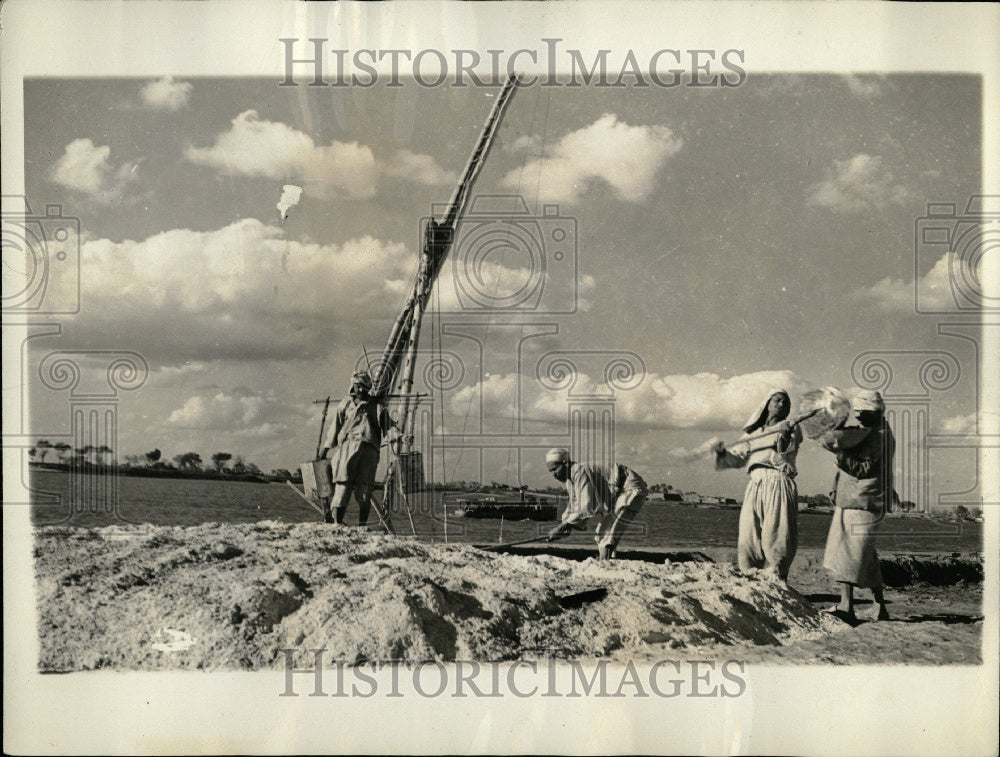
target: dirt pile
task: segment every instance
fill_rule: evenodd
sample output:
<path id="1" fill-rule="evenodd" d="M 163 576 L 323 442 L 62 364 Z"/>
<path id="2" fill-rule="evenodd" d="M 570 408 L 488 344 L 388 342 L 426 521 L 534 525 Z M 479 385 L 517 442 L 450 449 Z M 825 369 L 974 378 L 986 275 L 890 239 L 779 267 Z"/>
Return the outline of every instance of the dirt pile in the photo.
<path id="1" fill-rule="evenodd" d="M 766 575 L 742 575 L 731 566 L 706 562 L 572 561 L 544 554 L 525 556 L 492 554 L 467 545 L 435 545 L 323 525 L 264 522 L 259 524 L 64 530 L 39 528 L 35 547 L 41 670 L 132 669 L 257 669 L 283 666 L 282 648 L 325 649 L 329 660 L 500 660 L 544 656 L 659 658 L 667 651 L 728 644 L 776 646 L 825 635 L 839 625 L 798 594 Z"/>
<path id="2" fill-rule="evenodd" d="M 985 578 L 982 555 L 971 556 L 953 555 L 899 555 L 883 556 L 880 561 L 883 578 L 886 586 L 893 587 L 907 586 L 916 583 L 924 583 L 936 586 L 946 586 L 960 583 L 981 584 Z"/>

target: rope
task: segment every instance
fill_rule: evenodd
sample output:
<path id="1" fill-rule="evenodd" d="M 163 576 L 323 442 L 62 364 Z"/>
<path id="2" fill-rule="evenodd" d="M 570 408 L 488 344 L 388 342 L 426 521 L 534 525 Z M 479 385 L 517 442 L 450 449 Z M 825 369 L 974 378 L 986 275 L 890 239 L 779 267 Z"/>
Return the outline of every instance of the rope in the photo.
<path id="1" fill-rule="evenodd" d="M 432 355 L 436 348 L 439 359 L 443 353 L 443 333 L 442 320 L 440 316 L 440 286 L 435 292 L 435 306 L 436 310 L 432 312 L 432 327 L 431 331 Z M 440 389 L 440 405 L 441 429 L 443 435 L 445 427 L 445 393 L 442 385 Z M 441 451 L 442 491 L 446 478 L 446 447 L 442 444 Z M 448 521 L 447 506 L 442 499 L 444 526 L 444 535 L 445 543 L 448 543 Z M 433 467 L 431 467 L 431 480 L 433 483 Z M 433 428 L 433 410 L 431 416 L 431 423 Z"/>
<path id="2" fill-rule="evenodd" d="M 526 144 L 521 160 L 516 187 L 516 191 L 520 196 L 524 172 L 528 158 L 528 144 Z M 547 127 L 548 115 L 551 102 L 551 93 L 548 93 L 545 114 L 543 118 L 542 149 L 540 157 L 544 161 L 545 137 L 547 133 Z M 540 97 L 540 89 L 536 89 L 536 97 L 528 129 L 529 134 L 533 131 L 537 119 Z M 474 395 L 470 393 L 462 425 L 463 436 L 467 429 L 468 420 Z M 505 483 L 509 483 L 509 474 L 511 467 L 511 460 L 513 453 L 513 445 L 509 445 L 507 451 L 506 472 Z M 541 169 L 536 187 L 534 206 L 537 215 L 538 198 L 540 191 Z M 484 342 L 484 347 L 489 338 L 491 321 L 487 320 L 485 325 Z M 515 430 L 517 417 L 511 416 L 511 437 Z M 527 313 L 522 313 L 520 326 L 522 339 L 524 332 L 524 319 Z M 496 279 L 494 291 L 494 300 L 500 285 L 500 275 Z M 458 455 L 455 465 L 456 470 L 461 463 L 464 449 Z M 506 248 L 502 249 L 500 270 L 502 271 L 503 256 Z M 507 233 L 509 240 L 511 233 L 508 228 Z M 443 471 L 447 481 L 447 470 Z M 482 411 L 479 418 L 482 422 Z"/>

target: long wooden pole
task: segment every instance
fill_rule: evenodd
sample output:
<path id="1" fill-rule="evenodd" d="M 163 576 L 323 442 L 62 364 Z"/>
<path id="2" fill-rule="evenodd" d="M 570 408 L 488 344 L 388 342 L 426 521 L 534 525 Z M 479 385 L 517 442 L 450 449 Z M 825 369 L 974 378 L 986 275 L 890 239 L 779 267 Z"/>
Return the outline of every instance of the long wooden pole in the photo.
<path id="1" fill-rule="evenodd" d="M 454 240 L 454 234 L 476 179 L 491 148 L 504 112 L 519 82 L 519 77 L 513 73 L 505 83 L 494 104 L 475 148 L 468 160 L 441 223 L 429 217 L 414 287 L 402 311 L 395 321 L 373 380 L 373 396 L 384 397 L 395 387 L 402 396 L 399 451 L 387 472 L 384 490 L 387 502 L 392 491 L 398 484 L 413 528 L 408 499 L 399 472 L 399 455 L 411 453 L 413 444 L 412 431 L 415 413 L 411 412 L 413 379 L 422 320 L 431 292 Z"/>
<path id="2" fill-rule="evenodd" d="M 386 394 L 394 381 L 404 396 L 403 419 L 407 423 L 409 402 L 405 398 L 412 389 L 416 349 L 423 317 L 431 292 L 450 249 L 456 229 L 469 198 L 472 189 L 492 146 L 503 115 L 519 83 L 519 76 L 513 73 L 506 81 L 493 106 L 476 146 L 468 160 L 442 220 L 429 219 L 416 282 L 403 310 L 395 321 L 374 379 L 373 395 L 380 396 Z"/>

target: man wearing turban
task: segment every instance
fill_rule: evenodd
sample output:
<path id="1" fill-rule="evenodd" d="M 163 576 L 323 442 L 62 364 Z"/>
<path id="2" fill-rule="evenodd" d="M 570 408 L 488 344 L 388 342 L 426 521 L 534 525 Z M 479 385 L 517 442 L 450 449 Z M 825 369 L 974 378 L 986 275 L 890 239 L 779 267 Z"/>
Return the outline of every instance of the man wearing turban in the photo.
<path id="1" fill-rule="evenodd" d="M 832 572 L 841 589 L 841 602 L 831 610 L 848 622 L 856 622 L 853 592 L 854 586 L 870 588 L 878 607 L 876 620 L 889 620 L 885 603 L 880 566 L 874 543 L 876 526 L 881 522 L 893 496 L 893 461 L 895 446 L 894 436 L 884 418 L 884 401 L 877 391 L 863 390 L 857 392 L 853 400 L 851 417 L 839 428 L 832 430 L 816 441 L 836 455 L 837 470 L 833 495 L 835 507 L 824 554 L 824 566 Z"/>
<path id="2" fill-rule="evenodd" d="M 371 396 L 372 380 L 367 371 L 358 371 L 352 377 L 350 394 L 340 402 L 320 452 L 321 460 L 330 453 L 332 481 L 334 485 L 333 495 L 328 502 L 324 502 L 324 516 L 326 521 L 341 524 L 350 498 L 353 493 L 358 501 L 359 526 L 364 527 L 367 523 L 371 507 L 371 499 L 383 436 L 392 428 L 398 428 L 383 404 Z M 390 528 L 386 511 L 384 527 Z"/>
<path id="3" fill-rule="evenodd" d="M 559 525 L 550 531 L 549 542 L 559 538 L 575 530 L 583 530 L 589 517 L 600 517 L 594 533 L 598 546 L 598 560 L 613 559 L 619 541 L 628 527 L 636 518 L 646 500 L 647 488 L 642 478 L 624 465 L 614 464 L 608 467 L 581 464 L 572 461 L 568 450 L 556 447 L 546 454 L 546 467 L 558 481 L 566 486 L 569 500 Z"/>

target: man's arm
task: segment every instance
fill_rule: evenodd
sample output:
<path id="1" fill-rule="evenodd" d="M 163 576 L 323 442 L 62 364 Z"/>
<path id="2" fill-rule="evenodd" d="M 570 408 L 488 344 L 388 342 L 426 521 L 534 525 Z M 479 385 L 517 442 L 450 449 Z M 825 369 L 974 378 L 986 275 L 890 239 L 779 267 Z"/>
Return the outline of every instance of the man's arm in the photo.
<path id="1" fill-rule="evenodd" d="M 598 494 L 591 476 L 587 474 L 582 465 L 575 465 L 571 472 L 570 482 L 573 489 L 571 500 L 562 518 L 563 523 L 575 526 L 579 524 L 583 526 L 583 522 L 596 513 L 600 506 Z"/>
<path id="2" fill-rule="evenodd" d="M 865 457 L 851 455 L 849 452 L 842 451 L 837 453 L 837 467 L 856 478 L 861 479 L 870 478 L 880 459 L 864 456 Z"/>
<path id="3" fill-rule="evenodd" d="M 864 429 L 867 433 L 864 438 L 865 443 L 838 450 L 836 456 L 838 468 L 857 478 L 870 478 L 874 476 L 882 464 L 883 457 L 887 452 L 883 434 L 873 429 Z"/>
<path id="4" fill-rule="evenodd" d="M 379 424 L 383 434 L 383 445 L 388 445 L 401 439 L 406 442 L 412 444 L 414 438 L 412 434 L 404 435 L 400 424 L 393 418 L 384 405 L 380 405 Z"/>
<path id="5" fill-rule="evenodd" d="M 731 449 L 727 449 L 724 442 L 720 440 L 713 447 L 716 456 L 715 465 L 716 469 L 739 468 L 746 464 L 750 451 L 750 446 L 748 442 L 744 441 L 736 444 Z"/>
<path id="6" fill-rule="evenodd" d="M 873 429 L 857 427 L 851 427 L 836 429 L 828 432 L 822 436 L 817 440 L 823 447 L 832 452 L 838 452 L 854 448 L 861 444 L 869 435 Z"/>
<path id="7" fill-rule="evenodd" d="M 319 455 L 319 459 L 324 459 L 331 448 L 336 446 L 339 433 L 344 421 L 345 415 L 344 403 L 342 401 L 338 406 L 331 425 L 326 436 Z"/>
<path id="8" fill-rule="evenodd" d="M 586 522 L 594 512 L 597 501 L 597 493 L 592 480 L 583 469 L 583 467 L 574 465 L 571 471 L 570 478 L 567 482 L 567 489 L 569 493 L 569 501 L 565 510 L 562 515 L 560 524 L 549 532 L 548 541 L 552 541 L 561 538 L 574 530 L 582 530 L 586 528 Z"/>

